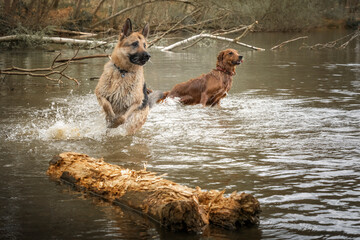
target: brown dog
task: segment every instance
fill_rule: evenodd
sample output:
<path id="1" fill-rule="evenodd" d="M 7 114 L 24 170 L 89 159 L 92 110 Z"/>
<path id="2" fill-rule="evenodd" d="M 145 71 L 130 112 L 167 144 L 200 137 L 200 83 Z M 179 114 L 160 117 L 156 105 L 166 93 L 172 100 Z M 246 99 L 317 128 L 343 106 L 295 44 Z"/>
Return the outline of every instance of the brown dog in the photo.
<path id="1" fill-rule="evenodd" d="M 95 89 L 96 96 L 106 115 L 107 128 L 115 128 L 123 124 L 127 134 L 134 134 L 145 122 L 151 106 L 160 97 L 158 93 L 153 93 L 148 96 L 143 71 L 143 65 L 149 60 L 150 56 L 146 50 L 147 46 L 146 38 L 149 32 L 149 27 L 148 23 L 141 32 L 132 32 L 132 25 L 130 19 L 127 19 L 119 38 L 119 40 L 112 53 L 110 61 L 104 65 L 104 70 Z"/>
<path id="2" fill-rule="evenodd" d="M 211 106 L 220 105 L 220 100 L 226 96 L 232 85 L 232 76 L 236 74 L 235 71 L 235 67 L 241 63 L 243 57 L 239 55 L 237 51 L 233 49 L 227 49 L 220 52 L 217 58 L 216 69 L 213 69 L 210 73 L 202 75 L 198 77 L 176 85 L 169 92 L 165 92 L 163 99 L 167 97 L 179 98 L 180 102 L 187 105 L 193 105 L 201 103 L 204 106 Z"/>

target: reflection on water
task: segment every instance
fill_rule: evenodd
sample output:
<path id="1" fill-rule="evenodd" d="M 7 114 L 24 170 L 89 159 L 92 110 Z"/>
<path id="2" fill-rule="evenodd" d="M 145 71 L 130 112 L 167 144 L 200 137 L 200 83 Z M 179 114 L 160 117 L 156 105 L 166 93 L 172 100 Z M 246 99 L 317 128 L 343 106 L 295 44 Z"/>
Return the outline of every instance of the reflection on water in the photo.
<path id="1" fill-rule="evenodd" d="M 258 239 L 262 238 L 317 239 L 360 238 L 360 218 L 360 54 L 354 48 L 342 51 L 334 50 L 315 51 L 299 50 L 296 44 L 279 51 L 251 52 L 244 49 L 245 62 L 238 67 L 233 86 L 228 97 L 222 100 L 221 108 L 203 108 L 199 106 L 183 106 L 174 100 L 155 106 L 142 130 L 134 136 L 123 136 L 121 129 L 107 131 L 105 121 L 93 92 L 97 82 L 88 79 L 100 75 L 105 60 L 94 60 L 72 65 L 70 74 L 76 75 L 83 83 L 78 89 L 70 86 L 59 87 L 42 80 L 16 78 L 4 80 L 1 85 L 0 179 L 4 183 L 0 186 L 1 196 L 0 233 L 6 239 L 31 239 L 35 235 L 39 239 L 200 239 Z M 167 179 L 192 187 L 199 186 L 204 189 L 226 190 L 227 194 L 236 190 L 252 193 L 259 199 L 263 209 L 260 226 L 242 229 L 234 232 L 213 228 L 199 235 L 166 232 L 154 223 L 129 210 L 113 206 L 96 198 L 79 193 L 49 180 L 45 173 L 51 156 L 63 151 L 74 151 L 86 153 L 95 157 L 104 157 L 107 161 L 127 167 L 140 169 L 146 161 L 149 170 L 160 173 L 168 173 Z M 185 52 L 173 53 L 152 52 L 152 62 L 146 65 L 145 73 L 148 84 L 154 89 L 167 90 L 177 83 L 209 71 L 215 64 L 217 52 L 228 46 L 221 43 L 212 48 L 192 48 Z M 13 56 L 11 52 L 0 53 L 0 67 L 23 64 L 27 67 L 46 65 L 52 54 L 36 51 L 26 51 Z M 290 39 L 291 35 L 267 34 L 252 34 L 249 42 L 268 48 L 280 41 Z"/>

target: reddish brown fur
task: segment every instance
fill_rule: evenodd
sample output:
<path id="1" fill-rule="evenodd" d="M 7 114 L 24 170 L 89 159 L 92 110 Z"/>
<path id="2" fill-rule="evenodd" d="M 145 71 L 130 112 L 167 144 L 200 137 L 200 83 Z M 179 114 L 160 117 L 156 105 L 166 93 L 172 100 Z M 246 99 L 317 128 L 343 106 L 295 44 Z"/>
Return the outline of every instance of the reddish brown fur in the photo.
<path id="1" fill-rule="evenodd" d="M 204 106 L 214 106 L 220 104 L 220 100 L 226 96 L 232 85 L 232 77 L 235 73 L 235 69 L 236 65 L 239 65 L 242 60 L 242 56 L 240 56 L 236 50 L 232 49 L 227 49 L 220 52 L 217 58 L 216 69 L 214 69 L 210 72 L 202 75 L 196 78 L 178 84 L 173 87 L 171 91 L 163 93 L 165 97 L 180 98 L 180 102 L 184 104 L 189 105 L 201 104 Z"/>

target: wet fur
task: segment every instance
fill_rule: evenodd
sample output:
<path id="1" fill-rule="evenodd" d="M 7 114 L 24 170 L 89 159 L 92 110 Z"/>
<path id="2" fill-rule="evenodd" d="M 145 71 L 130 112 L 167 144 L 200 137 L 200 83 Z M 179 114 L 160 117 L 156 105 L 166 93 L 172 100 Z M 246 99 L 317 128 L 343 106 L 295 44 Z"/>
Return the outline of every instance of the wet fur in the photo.
<path id="1" fill-rule="evenodd" d="M 180 102 L 184 104 L 189 105 L 201 104 L 204 106 L 211 106 L 220 105 L 220 100 L 226 96 L 232 85 L 232 77 L 235 73 L 235 67 L 240 64 L 242 60 L 242 56 L 240 56 L 236 50 L 232 49 L 227 49 L 220 52 L 217 58 L 216 69 L 214 69 L 210 72 L 202 75 L 196 78 L 180 83 L 176 85 L 168 92 L 164 92 L 164 98 L 169 97 L 175 98 L 179 98 Z"/>
<path id="2" fill-rule="evenodd" d="M 127 134 L 133 134 L 142 127 L 146 120 L 149 110 L 150 101 L 157 101 L 153 99 L 156 94 L 147 94 L 143 71 L 143 66 L 150 57 L 146 50 L 147 45 L 146 40 L 150 29 L 147 24 L 141 32 L 132 32 L 131 20 L 127 19 L 122 32 L 119 37 L 119 40 L 112 53 L 110 61 L 105 64 L 103 72 L 96 87 L 95 92 L 99 103 L 105 113 L 108 128 L 115 128 L 122 124 L 125 129 Z"/>

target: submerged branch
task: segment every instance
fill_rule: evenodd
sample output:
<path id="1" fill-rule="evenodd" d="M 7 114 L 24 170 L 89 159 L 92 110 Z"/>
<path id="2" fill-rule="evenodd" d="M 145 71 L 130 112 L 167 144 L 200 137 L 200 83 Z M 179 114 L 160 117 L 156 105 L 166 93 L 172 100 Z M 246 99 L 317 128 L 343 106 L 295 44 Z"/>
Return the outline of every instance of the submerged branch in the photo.
<path id="1" fill-rule="evenodd" d="M 353 40 L 360 36 L 360 31 L 359 29 L 354 32 L 338 39 L 322 44 L 319 43 L 311 46 L 303 46 L 300 48 L 305 48 L 313 50 L 314 49 L 334 48 L 343 49 L 348 46 L 349 43 Z M 349 39 L 347 41 L 343 42 L 345 39 Z"/>
<path id="2" fill-rule="evenodd" d="M 301 37 L 300 37 L 289 40 L 283 42 L 278 45 L 275 46 L 270 49 L 272 50 L 276 50 L 274 49 L 280 48 L 286 44 L 292 42 L 302 39 L 305 39 L 309 37 L 307 36 L 303 36 Z"/>
<path id="3" fill-rule="evenodd" d="M 47 79 L 48 80 L 56 82 L 60 84 L 64 83 L 63 82 L 60 78 L 65 78 L 69 80 L 74 81 L 78 86 L 80 82 L 76 79 L 67 75 L 63 72 L 68 68 L 70 62 L 75 58 L 79 51 L 78 49 L 77 51 L 73 57 L 64 63 L 58 64 L 60 65 L 55 65 L 57 58 L 62 54 L 60 53 L 53 59 L 51 67 L 45 68 L 26 69 L 14 66 L 10 68 L 2 69 L 0 69 L 0 75 L 24 75 L 34 77 L 42 77 Z M 65 67 L 64 68 L 60 70 L 55 70 L 61 67 Z M 54 76 L 58 76 L 58 78 L 56 79 L 52 77 Z M 37 73 L 39 72 L 46 72 L 44 73 Z"/>
<path id="4" fill-rule="evenodd" d="M 56 60 L 56 62 L 60 62 L 77 61 L 86 59 L 95 58 L 99 58 L 110 57 L 110 55 L 108 54 L 95 54 L 97 55 L 92 55 L 77 57 L 62 59 Z"/>

